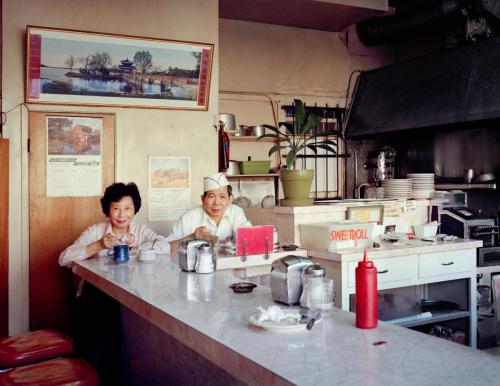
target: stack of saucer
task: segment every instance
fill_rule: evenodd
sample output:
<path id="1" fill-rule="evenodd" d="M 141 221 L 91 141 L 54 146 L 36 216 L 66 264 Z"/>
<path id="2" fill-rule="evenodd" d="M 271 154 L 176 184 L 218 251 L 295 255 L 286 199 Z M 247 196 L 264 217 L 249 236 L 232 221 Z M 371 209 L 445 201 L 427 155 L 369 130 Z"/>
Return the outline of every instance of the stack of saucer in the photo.
<path id="1" fill-rule="evenodd" d="M 434 190 L 434 173 L 411 173 L 406 176 L 412 180 L 412 198 L 419 199 L 426 199 L 432 197 Z"/>
<path id="2" fill-rule="evenodd" d="M 410 198 L 412 195 L 412 179 L 390 179 L 388 180 L 382 181 L 382 186 L 384 189 L 384 198 Z"/>

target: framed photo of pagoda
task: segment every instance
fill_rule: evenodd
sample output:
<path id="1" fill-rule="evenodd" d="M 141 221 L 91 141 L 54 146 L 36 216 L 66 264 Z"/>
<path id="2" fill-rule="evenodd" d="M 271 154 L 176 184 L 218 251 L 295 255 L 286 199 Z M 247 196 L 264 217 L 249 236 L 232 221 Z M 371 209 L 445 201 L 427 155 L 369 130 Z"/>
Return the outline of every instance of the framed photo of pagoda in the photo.
<path id="1" fill-rule="evenodd" d="M 208 110 L 211 72 L 214 48 L 213 44 L 170 40 L 49 28 L 45 27 L 27 26 L 27 41 L 25 99 L 27 103 L 132 107 L 169 109 Z"/>

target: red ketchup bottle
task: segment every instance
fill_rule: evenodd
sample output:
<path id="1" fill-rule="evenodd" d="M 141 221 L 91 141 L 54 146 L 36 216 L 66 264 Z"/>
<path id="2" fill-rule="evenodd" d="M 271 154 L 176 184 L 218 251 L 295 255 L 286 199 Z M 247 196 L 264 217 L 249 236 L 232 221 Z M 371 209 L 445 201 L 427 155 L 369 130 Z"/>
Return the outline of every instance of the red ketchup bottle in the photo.
<path id="1" fill-rule="evenodd" d="M 377 270 L 372 261 L 367 260 L 367 254 L 365 249 L 363 261 L 359 262 L 357 267 L 355 270 L 355 282 L 356 280 L 355 290 L 356 327 L 364 329 L 376 328 L 378 323 L 378 303 L 377 280 Z"/>

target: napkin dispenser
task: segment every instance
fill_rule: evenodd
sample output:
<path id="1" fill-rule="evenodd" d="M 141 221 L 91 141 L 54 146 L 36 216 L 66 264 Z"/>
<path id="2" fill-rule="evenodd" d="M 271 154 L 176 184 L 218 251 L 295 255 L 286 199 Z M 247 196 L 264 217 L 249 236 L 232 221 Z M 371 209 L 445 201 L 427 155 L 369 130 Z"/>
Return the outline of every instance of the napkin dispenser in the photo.
<path id="1" fill-rule="evenodd" d="M 181 241 L 178 249 L 179 263 L 180 268 L 184 271 L 192 272 L 196 270 L 195 269 L 197 247 L 203 244 L 209 245 L 207 241 L 203 240 L 194 239 L 190 239 L 185 241 Z"/>
<path id="2" fill-rule="evenodd" d="M 305 268 L 313 264 L 312 260 L 308 258 L 293 255 L 290 255 L 277 259 L 272 263 L 271 272 L 271 289 L 273 300 L 282 303 L 290 305 L 297 304 L 300 302 L 300 298 L 302 291 L 302 273 Z"/>

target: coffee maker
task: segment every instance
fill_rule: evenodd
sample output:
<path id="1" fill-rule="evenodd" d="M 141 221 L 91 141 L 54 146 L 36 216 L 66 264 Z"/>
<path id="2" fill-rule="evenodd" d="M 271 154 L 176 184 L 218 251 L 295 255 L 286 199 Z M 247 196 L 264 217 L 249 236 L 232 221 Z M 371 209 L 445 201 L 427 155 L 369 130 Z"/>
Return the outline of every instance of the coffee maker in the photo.
<path id="1" fill-rule="evenodd" d="M 363 167 L 369 171 L 368 182 L 374 186 L 379 186 L 382 181 L 393 178 L 395 170 L 395 158 L 397 154 L 396 150 L 388 146 L 386 146 L 379 150 L 369 152 Z"/>

